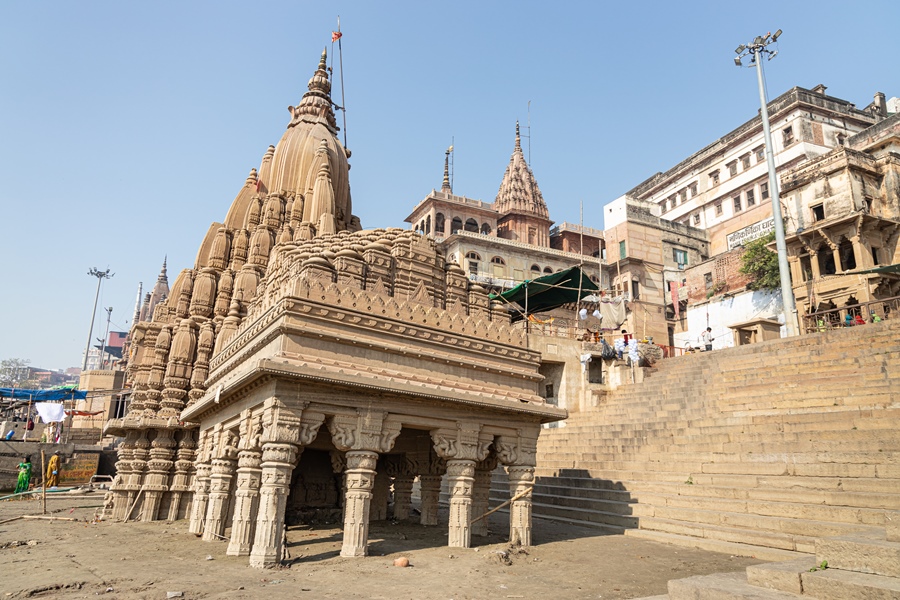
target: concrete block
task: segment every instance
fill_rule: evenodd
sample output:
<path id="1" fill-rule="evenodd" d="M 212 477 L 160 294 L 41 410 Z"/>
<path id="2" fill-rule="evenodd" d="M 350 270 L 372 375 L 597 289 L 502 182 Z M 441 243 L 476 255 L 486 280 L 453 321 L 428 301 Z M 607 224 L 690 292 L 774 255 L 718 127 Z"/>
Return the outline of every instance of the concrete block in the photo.
<path id="1" fill-rule="evenodd" d="M 807 572 L 815 566 L 815 558 L 811 556 L 795 560 L 775 563 L 769 563 L 747 567 L 746 573 L 748 583 L 758 587 L 773 589 L 796 594 L 803 594 L 801 579 L 801 574 Z"/>
<path id="2" fill-rule="evenodd" d="M 816 560 L 820 563 L 827 560 L 829 569 L 836 569 L 881 575 L 900 578 L 900 542 L 878 540 L 866 537 L 853 535 L 819 539 L 816 543 Z"/>
<path id="3" fill-rule="evenodd" d="M 820 600 L 900 600 L 900 579 L 870 574 L 851 572 L 829 568 L 825 570 L 802 573 L 801 577 L 804 594 Z"/>

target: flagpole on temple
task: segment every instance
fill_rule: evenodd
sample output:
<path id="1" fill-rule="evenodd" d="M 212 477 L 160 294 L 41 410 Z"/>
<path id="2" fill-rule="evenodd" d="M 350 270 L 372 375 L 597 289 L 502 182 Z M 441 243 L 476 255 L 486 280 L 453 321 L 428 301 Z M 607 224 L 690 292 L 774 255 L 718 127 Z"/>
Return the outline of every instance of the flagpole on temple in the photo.
<path id="1" fill-rule="evenodd" d="M 345 93 L 344 86 L 342 60 L 342 45 L 341 41 L 342 35 L 340 28 L 340 18 L 338 14 L 337 21 L 337 31 L 332 33 L 332 44 L 336 40 L 338 44 L 339 64 L 341 91 L 341 108 L 343 120 L 344 144 L 344 148 L 347 149 L 347 137 Z"/>

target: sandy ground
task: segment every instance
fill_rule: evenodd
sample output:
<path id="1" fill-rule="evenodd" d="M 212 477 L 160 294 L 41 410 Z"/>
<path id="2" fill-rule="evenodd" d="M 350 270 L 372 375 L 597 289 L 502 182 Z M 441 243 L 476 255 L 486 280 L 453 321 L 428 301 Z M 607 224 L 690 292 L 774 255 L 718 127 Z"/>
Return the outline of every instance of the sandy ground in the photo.
<path id="1" fill-rule="evenodd" d="M 340 558 L 341 531 L 333 527 L 291 527 L 287 533 L 290 558 L 282 568 L 262 570 L 249 568 L 246 557 L 225 556 L 226 542 L 205 543 L 187 531 L 187 521 L 144 523 L 91 522 L 102 501 L 102 493 L 89 496 L 48 498 L 48 514 L 80 521 L 17 520 L 0 524 L 0 598 L 79 598 L 166 599 L 168 592 L 183 592 L 183 598 L 276 599 L 462 599 L 551 598 L 555 600 L 592 598 L 623 599 L 665 594 L 667 580 L 701 574 L 741 570 L 757 560 L 662 544 L 536 519 L 534 526 L 535 545 L 520 552 L 503 543 L 507 522 L 500 512 L 491 520 L 491 536 L 472 540 L 478 546 L 469 549 L 447 548 L 445 528 L 408 524 L 374 523 L 370 529 L 369 557 L 352 559 Z M 20 515 L 41 513 L 40 501 L 0 501 L 0 521 Z M 393 567 L 394 558 L 407 556 L 412 566 L 405 568 Z"/>

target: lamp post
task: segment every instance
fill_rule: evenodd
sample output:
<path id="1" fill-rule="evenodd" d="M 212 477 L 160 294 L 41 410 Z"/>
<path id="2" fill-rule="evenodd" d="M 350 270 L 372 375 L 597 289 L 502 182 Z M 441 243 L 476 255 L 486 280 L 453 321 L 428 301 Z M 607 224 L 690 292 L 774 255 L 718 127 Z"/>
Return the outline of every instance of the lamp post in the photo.
<path id="1" fill-rule="evenodd" d="M 764 136 L 775 233 L 783 307 L 787 337 L 798 335 L 799 331 L 796 308 L 787 257 L 784 227 L 777 176 L 774 158 L 774 153 L 768 116 L 763 73 L 761 64 L 763 55 L 767 55 L 767 61 L 777 56 L 777 50 L 769 50 L 768 45 L 776 43 L 782 32 L 781 28 L 774 33 L 768 33 L 764 36 L 758 36 L 749 44 L 741 44 L 735 51 L 737 55 L 734 59 L 735 66 L 743 67 L 742 59 L 746 56 L 750 55 L 750 66 L 756 66 L 761 108 L 761 117 Z"/>
<path id="2" fill-rule="evenodd" d="M 106 332 L 103 339 L 101 341 L 101 359 L 100 364 L 101 370 L 106 370 L 105 365 L 105 358 L 107 355 L 107 348 L 109 328 L 110 328 L 111 314 L 113 310 L 113 307 L 109 307 L 105 309 L 107 315 L 107 319 Z"/>
<path id="3" fill-rule="evenodd" d="M 97 290 L 95 296 L 89 333 L 83 361 L 82 371 L 86 370 L 94 323 L 100 288 L 103 280 L 113 277 L 115 273 L 110 273 L 109 269 L 102 272 L 93 267 L 87 274 L 96 277 L 98 280 Z"/>

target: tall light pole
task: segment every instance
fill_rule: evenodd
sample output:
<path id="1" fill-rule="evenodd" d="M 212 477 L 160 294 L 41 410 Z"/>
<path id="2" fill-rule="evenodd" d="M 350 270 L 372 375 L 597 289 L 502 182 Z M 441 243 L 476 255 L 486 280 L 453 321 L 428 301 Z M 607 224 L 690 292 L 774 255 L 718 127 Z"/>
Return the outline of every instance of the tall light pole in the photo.
<path id="1" fill-rule="evenodd" d="M 102 272 L 93 267 L 87 274 L 96 277 L 98 280 L 97 290 L 95 296 L 89 333 L 83 361 L 82 371 L 86 370 L 93 329 L 100 289 L 103 279 L 107 279 L 113 277 L 115 273 L 110 273 L 109 269 Z"/>
<path id="2" fill-rule="evenodd" d="M 107 347 L 109 328 L 110 328 L 111 314 L 113 310 L 113 307 L 109 307 L 105 309 L 107 315 L 107 319 L 106 332 L 103 339 L 99 341 L 101 341 L 101 363 L 100 361 L 101 370 L 105 370 L 105 358 L 107 354 Z"/>
<path id="3" fill-rule="evenodd" d="M 742 58 L 750 55 L 750 66 L 756 66 L 761 107 L 761 117 L 764 136 L 775 233 L 783 307 L 787 337 L 798 335 L 799 331 L 797 314 L 787 257 L 784 227 L 777 176 L 774 158 L 774 153 L 768 116 L 764 80 L 762 69 L 762 58 L 765 53 L 769 61 L 777 55 L 777 50 L 770 50 L 768 46 L 776 42 L 782 33 L 780 28 L 774 34 L 768 33 L 764 36 L 758 36 L 749 44 L 741 44 L 735 51 L 737 55 L 734 60 L 736 66 L 743 67 Z"/>

